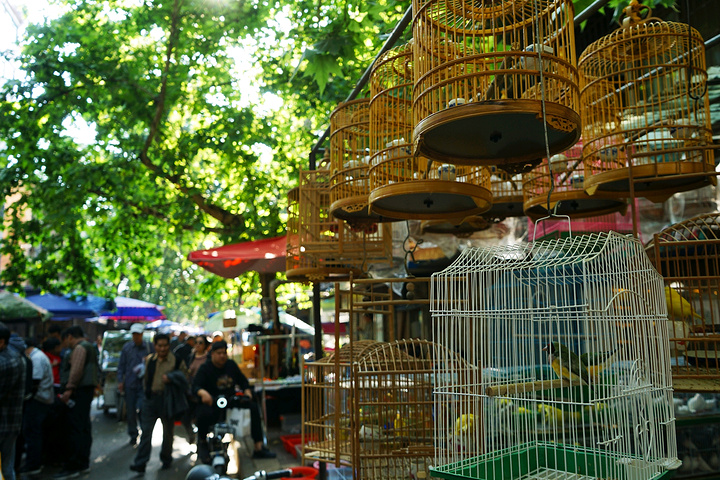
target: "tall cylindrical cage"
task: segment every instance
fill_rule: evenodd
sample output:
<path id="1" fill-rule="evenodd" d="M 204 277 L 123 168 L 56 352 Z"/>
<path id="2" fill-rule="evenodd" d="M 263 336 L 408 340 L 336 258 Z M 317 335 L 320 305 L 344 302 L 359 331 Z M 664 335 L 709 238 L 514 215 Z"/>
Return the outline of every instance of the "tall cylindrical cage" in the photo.
<path id="1" fill-rule="evenodd" d="M 370 178 L 372 190 L 370 195 L 371 211 L 377 214 L 400 219 L 435 219 L 470 215 L 482 212 L 489 208 L 491 198 L 488 175 L 484 168 L 435 163 L 425 158 L 412 156 L 411 138 L 412 134 L 412 48 L 410 43 L 387 51 L 376 63 L 371 73 L 370 130 L 371 157 Z"/>
<path id="2" fill-rule="evenodd" d="M 370 183 L 368 173 L 371 155 L 370 141 L 369 98 L 362 98 L 339 104 L 330 116 L 330 161 L 332 174 L 330 183 L 331 203 L 330 210 L 334 217 L 353 222 L 371 222 L 383 220 L 381 216 L 370 213 L 368 199 L 370 191 Z"/>
<path id="3" fill-rule="evenodd" d="M 434 416 L 437 451 L 432 476 L 450 479 L 652 479 L 668 477 L 678 465 L 668 343 L 667 316 L 661 279 L 638 241 L 613 232 L 483 249 L 467 248 L 452 265 L 432 277 L 431 310 L 435 333 L 433 341 L 458 354 L 479 372 L 453 371 L 436 375 Z"/>
<path id="4" fill-rule="evenodd" d="M 582 54 L 578 63 L 581 81 L 585 174 L 585 190 L 592 195 L 596 191 L 605 191 L 627 196 L 633 189 L 635 196 L 643 196 L 655 201 L 662 201 L 674 193 L 698 188 L 716 182 L 709 107 L 704 43 L 698 31 L 688 25 L 649 17 L 649 10 L 634 0 L 626 10 L 627 17 L 621 28 L 591 44 Z"/>
<path id="5" fill-rule="evenodd" d="M 331 281 L 344 278 L 349 278 L 350 274 L 360 275 L 372 264 L 379 263 L 390 264 L 392 260 L 392 238 L 390 230 L 386 225 L 373 223 L 354 225 L 332 217 L 330 213 L 330 171 L 325 169 L 310 171 L 300 171 L 300 185 L 288 193 L 287 247 L 286 256 L 286 276 L 292 281 Z"/>
<path id="6" fill-rule="evenodd" d="M 698 216 L 668 227 L 656 234 L 646 247 L 647 254 L 664 279 L 666 300 L 669 314 L 670 350 L 672 361 L 673 387 L 676 391 L 705 392 L 720 392 L 720 300 L 718 296 L 720 292 L 720 214 L 713 213 Z"/>
<path id="7" fill-rule="evenodd" d="M 562 151 L 576 142 L 580 135 L 579 94 L 575 52 L 572 0 L 413 0 L 414 82 L 413 116 L 414 120 L 413 142 L 416 153 L 444 163 L 483 165 L 498 165 L 515 170 L 544 157 L 546 132 L 551 153 Z"/>
<path id="8" fill-rule="evenodd" d="M 626 200 L 613 193 L 596 191 L 591 197 L 584 190 L 585 173 L 582 153 L 583 149 L 582 140 L 572 147 L 564 152 L 554 155 L 548 160 L 544 159 L 542 163 L 531 172 L 526 174 L 523 186 L 524 204 L 524 210 L 527 216 L 536 219 L 549 214 L 548 207 L 557 215 L 566 215 L 572 218 L 582 218 L 607 214 L 626 210 L 627 206 Z"/>

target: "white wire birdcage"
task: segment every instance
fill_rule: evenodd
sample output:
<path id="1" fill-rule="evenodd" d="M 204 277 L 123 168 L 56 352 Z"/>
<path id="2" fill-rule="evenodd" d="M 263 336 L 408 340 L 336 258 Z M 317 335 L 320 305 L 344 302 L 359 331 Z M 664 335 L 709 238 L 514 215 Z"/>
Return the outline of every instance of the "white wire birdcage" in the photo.
<path id="1" fill-rule="evenodd" d="M 678 466 L 668 344 L 667 316 L 662 281 L 638 241 L 612 232 L 486 249 L 466 249 L 450 267 L 432 276 L 431 310 L 435 332 L 434 341 L 459 354 L 482 373 L 479 379 L 463 370 L 437 376 L 435 406 L 436 459 L 433 476 L 451 479 L 643 479 L 660 478 Z"/>

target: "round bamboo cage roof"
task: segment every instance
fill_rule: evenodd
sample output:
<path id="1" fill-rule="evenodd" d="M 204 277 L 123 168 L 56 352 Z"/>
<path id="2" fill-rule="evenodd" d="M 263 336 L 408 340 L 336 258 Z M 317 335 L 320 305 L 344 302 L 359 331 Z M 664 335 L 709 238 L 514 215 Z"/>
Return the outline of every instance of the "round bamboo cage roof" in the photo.
<path id="1" fill-rule="evenodd" d="M 476 232 L 488 229 L 493 224 L 484 217 L 478 215 L 469 217 L 452 220 L 426 220 L 421 222 L 421 230 L 423 234 L 427 233 L 444 234 L 451 234 L 461 238 L 469 236 Z"/>
<path id="2" fill-rule="evenodd" d="M 442 163 L 481 165 L 495 165 L 514 173 L 527 171 L 545 155 L 547 141 L 551 154 L 564 150 L 576 142 L 580 135 L 579 94 L 575 49 L 572 0 L 414 0 L 413 44 L 414 54 L 413 144 L 415 153 Z"/>

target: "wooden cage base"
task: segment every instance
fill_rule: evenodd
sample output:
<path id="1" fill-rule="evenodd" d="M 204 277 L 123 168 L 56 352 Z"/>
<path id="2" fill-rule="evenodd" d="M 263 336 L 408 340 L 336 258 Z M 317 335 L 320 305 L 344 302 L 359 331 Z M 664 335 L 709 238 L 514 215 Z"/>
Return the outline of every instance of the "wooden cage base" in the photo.
<path id="1" fill-rule="evenodd" d="M 618 196 L 599 192 L 592 196 L 587 195 L 584 191 L 569 191 L 550 194 L 550 200 L 551 209 L 557 207 L 554 213 L 558 215 L 566 215 L 572 218 L 583 218 L 619 212 L 625 212 L 627 208 L 627 202 Z M 534 220 L 548 215 L 547 204 L 548 198 L 546 194 L 530 198 L 524 205 L 525 214 Z"/>
<path id="2" fill-rule="evenodd" d="M 314 282 L 319 281 L 328 282 L 345 281 L 349 280 L 351 276 L 360 276 L 362 272 L 359 268 L 325 267 L 301 267 L 286 271 L 286 276 L 289 281 L 298 282 Z"/>
<path id="3" fill-rule="evenodd" d="M 663 201 L 675 193 L 696 189 L 716 183 L 715 172 L 707 165 L 697 162 L 669 162 L 635 166 L 632 167 L 633 186 L 636 196 L 641 196 L 653 200 Z M 597 192 L 612 192 L 628 196 L 630 192 L 630 168 L 626 167 L 602 172 L 585 178 L 585 191 L 592 196 Z"/>
<path id="4" fill-rule="evenodd" d="M 369 198 L 372 211 L 384 216 L 400 219 L 413 219 L 428 220 L 454 218 L 462 218 L 484 212 L 491 207 L 492 195 L 489 190 L 481 186 L 461 182 L 438 180 L 412 180 L 382 186 L 373 190 Z"/>
<path id="5" fill-rule="evenodd" d="M 483 216 L 489 219 L 501 219 L 515 217 L 525 216 L 523 209 L 523 195 L 517 195 L 515 196 L 504 196 L 500 199 L 494 199 L 490 209 L 483 214 Z"/>
<path id="6" fill-rule="evenodd" d="M 477 216 L 473 216 L 469 219 L 459 220 L 457 223 L 449 220 L 426 220 L 421 223 L 421 229 L 422 233 L 444 234 L 459 235 L 467 235 L 490 228 L 491 223 L 483 217 Z"/>
<path id="7" fill-rule="evenodd" d="M 505 165 L 534 161 L 546 155 L 542 107 L 541 100 L 514 99 L 501 101 L 473 102 L 448 108 L 430 115 L 419 122 L 413 132 L 415 153 L 442 162 L 465 165 L 497 165 L 501 168 Z M 545 107 L 550 155 L 563 151 L 577 142 L 580 136 L 580 115 L 568 107 L 552 102 L 546 102 Z"/>
<path id="8" fill-rule="evenodd" d="M 370 210 L 368 202 L 368 195 L 355 197 L 339 200 L 331 204 L 330 209 L 331 214 L 336 218 L 344 220 L 348 222 L 382 222 L 393 221 L 396 219 L 386 217 Z"/>

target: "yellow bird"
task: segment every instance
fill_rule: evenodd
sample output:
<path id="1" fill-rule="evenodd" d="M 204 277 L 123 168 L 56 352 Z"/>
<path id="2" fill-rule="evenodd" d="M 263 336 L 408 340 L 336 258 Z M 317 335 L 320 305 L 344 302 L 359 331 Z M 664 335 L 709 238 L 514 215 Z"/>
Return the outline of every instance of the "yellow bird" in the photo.
<path id="1" fill-rule="evenodd" d="M 474 414 L 464 414 L 457 418 L 455 425 L 455 435 L 458 436 L 463 435 L 467 435 L 470 431 L 474 429 Z"/>
<path id="2" fill-rule="evenodd" d="M 679 318 L 684 320 L 688 317 L 697 318 L 703 321 L 703 317 L 695 311 L 691 303 L 682 296 L 678 291 L 671 287 L 665 285 L 665 296 L 669 315 L 674 318 Z"/>
<path id="3" fill-rule="evenodd" d="M 581 419 L 581 415 L 580 412 L 566 411 L 566 410 L 545 404 L 538 404 L 538 410 L 543 416 L 545 423 L 563 423 Z"/>

